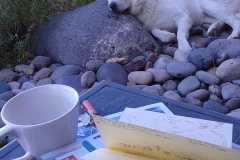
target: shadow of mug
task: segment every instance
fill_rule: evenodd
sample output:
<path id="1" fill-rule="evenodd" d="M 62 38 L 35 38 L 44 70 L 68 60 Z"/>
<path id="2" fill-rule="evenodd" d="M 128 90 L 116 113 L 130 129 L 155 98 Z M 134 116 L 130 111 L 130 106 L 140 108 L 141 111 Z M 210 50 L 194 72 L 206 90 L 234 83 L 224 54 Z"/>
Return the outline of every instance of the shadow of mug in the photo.
<path id="1" fill-rule="evenodd" d="M 28 90 L 27 90 L 17 95 L 8 101 L 3 107 L 1 112 L 1 116 L 3 121 L 6 125 L 0 129 L 0 138 L 11 135 L 15 137 L 23 148 L 25 149 L 26 153 L 23 157 L 16 158 L 20 160 L 41 159 L 42 155 L 51 151 L 58 148 L 76 141 L 77 136 L 77 132 L 79 112 L 78 103 L 79 97 L 77 91 L 70 87 L 65 85 L 53 84 L 36 87 Z"/>

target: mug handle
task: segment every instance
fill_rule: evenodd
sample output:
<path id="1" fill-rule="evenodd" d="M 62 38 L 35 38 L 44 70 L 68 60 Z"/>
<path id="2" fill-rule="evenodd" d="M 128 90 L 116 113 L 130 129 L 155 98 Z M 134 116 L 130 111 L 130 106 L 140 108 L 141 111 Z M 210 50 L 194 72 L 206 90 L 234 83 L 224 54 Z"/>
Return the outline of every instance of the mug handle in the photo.
<path id="1" fill-rule="evenodd" d="M 0 129 L 0 138 L 6 137 L 7 136 L 12 135 L 16 136 L 16 134 L 14 130 L 10 127 L 9 126 L 5 126 L 1 128 Z M 12 160 L 35 160 L 35 158 L 31 155 L 28 153 L 27 153 L 23 156 Z"/>

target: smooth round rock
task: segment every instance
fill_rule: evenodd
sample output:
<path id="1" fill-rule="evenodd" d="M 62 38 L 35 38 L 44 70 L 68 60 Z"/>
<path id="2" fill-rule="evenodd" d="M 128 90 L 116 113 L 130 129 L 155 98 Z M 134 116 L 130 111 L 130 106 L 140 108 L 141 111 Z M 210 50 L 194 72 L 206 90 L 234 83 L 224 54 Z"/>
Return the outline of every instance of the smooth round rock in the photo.
<path id="1" fill-rule="evenodd" d="M 136 60 L 138 61 L 133 61 L 125 65 L 124 66 L 128 72 L 137 71 L 143 70 L 145 66 L 146 62 L 146 60 Z"/>
<path id="2" fill-rule="evenodd" d="M 7 102 L 4 100 L 0 100 L 0 112 L 1 110 L 5 104 Z"/>
<path id="3" fill-rule="evenodd" d="M 33 80 L 33 77 L 29 75 L 21 74 L 23 75 L 20 75 L 19 79 L 17 81 L 18 83 L 23 84 L 25 82 L 27 82 Z"/>
<path id="4" fill-rule="evenodd" d="M 8 92 L 3 92 L 5 93 L 0 94 L 0 100 L 8 101 L 9 100 L 16 95 L 15 94 L 15 93 L 11 91 L 6 91 Z"/>
<path id="5" fill-rule="evenodd" d="M 101 80 L 106 80 L 120 84 L 125 85 L 127 84 L 128 80 L 128 74 L 125 68 L 121 65 L 117 63 L 109 62 L 111 63 L 106 63 L 101 66 L 98 70 L 96 76 L 98 82 L 103 81 Z"/>
<path id="6" fill-rule="evenodd" d="M 194 76 L 190 76 L 188 77 L 187 77 L 181 81 L 178 85 L 177 89 L 180 93 L 182 96 L 186 96 L 187 94 L 196 90 L 199 89 L 200 85 L 200 83 L 198 79 Z"/>
<path id="7" fill-rule="evenodd" d="M 106 63 L 112 62 L 117 63 L 123 65 L 127 64 L 128 63 L 128 59 L 126 58 L 111 58 L 107 60 Z"/>
<path id="8" fill-rule="evenodd" d="M 223 81 L 227 82 L 231 82 L 231 81 L 240 79 L 240 74 L 239 70 L 240 66 L 240 59 L 231 59 L 227 60 L 222 63 L 221 64 L 217 69 L 216 71 L 216 75 Z"/>
<path id="9" fill-rule="evenodd" d="M 177 101 L 181 102 L 182 100 L 181 96 L 176 93 L 177 92 L 172 91 L 168 91 L 164 93 L 163 96 L 164 97 Z"/>
<path id="10" fill-rule="evenodd" d="M 210 85 L 208 89 L 210 93 L 215 95 L 220 98 L 221 96 L 222 98 L 221 88 L 217 85 Z"/>
<path id="11" fill-rule="evenodd" d="M 51 59 L 49 57 L 41 56 L 36 56 L 31 62 L 31 64 L 33 64 L 36 70 L 39 70 L 45 67 L 49 67 L 51 64 Z"/>
<path id="12" fill-rule="evenodd" d="M 163 53 L 172 57 L 173 57 L 176 50 L 178 50 L 178 48 L 174 47 L 167 47 L 163 52 Z"/>
<path id="13" fill-rule="evenodd" d="M 230 111 L 240 108 L 240 98 L 233 98 L 229 100 L 225 103 L 225 107 L 227 107 Z"/>
<path id="14" fill-rule="evenodd" d="M 240 98 L 240 86 L 234 85 L 225 85 L 224 88 L 223 86 L 221 91 L 223 99 L 226 100 L 233 98 Z"/>
<path id="15" fill-rule="evenodd" d="M 151 51 L 147 51 L 142 54 L 147 58 L 145 59 L 147 62 L 151 62 L 153 65 L 158 59 L 158 58 L 157 54 Z"/>
<path id="16" fill-rule="evenodd" d="M 34 84 L 30 82 L 24 82 L 21 87 L 21 90 L 27 90 L 35 87 L 35 84 Z"/>
<path id="17" fill-rule="evenodd" d="M 99 68 L 104 64 L 106 63 L 102 60 L 91 60 L 87 62 L 86 65 L 86 69 L 90 71 L 92 71 L 96 73 Z"/>
<path id="18" fill-rule="evenodd" d="M 30 64 L 30 65 L 21 64 L 16 66 L 15 67 L 15 71 L 18 72 L 23 73 L 29 75 L 33 75 L 34 71 L 34 66 Z"/>
<path id="19" fill-rule="evenodd" d="M 206 70 L 213 66 L 214 58 L 215 60 L 216 55 L 214 55 L 213 51 L 205 48 L 200 48 L 198 49 L 192 50 L 189 54 L 188 58 L 189 62 L 196 66 L 198 70 Z"/>
<path id="20" fill-rule="evenodd" d="M 146 85 L 150 84 L 153 80 L 153 76 L 150 72 L 142 71 L 136 71 L 129 73 L 128 77 L 128 81 L 133 82 L 137 84 Z"/>
<path id="21" fill-rule="evenodd" d="M 171 59 L 164 57 L 162 57 L 158 59 L 154 64 L 153 68 L 158 69 L 165 69 L 166 70 L 167 69 L 167 65 L 174 60 L 172 59 Z"/>
<path id="22" fill-rule="evenodd" d="M 79 74 L 81 70 L 80 66 L 72 65 L 64 65 L 66 66 L 62 66 L 55 69 L 52 73 L 50 77 L 53 81 L 57 80 L 59 78 L 66 76 L 70 76 Z"/>
<path id="23" fill-rule="evenodd" d="M 203 108 L 213 111 L 220 113 L 225 114 L 229 113 L 229 109 L 227 107 L 223 106 L 220 104 L 214 101 L 210 100 L 208 101 L 207 101 L 203 104 Z"/>
<path id="24" fill-rule="evenodd" d="M 58 63 L 53 63 L 55 64 L 51 64 L 48 68 L 52 70 L 50 71 L 53 71 L 57 68 L 63 66 L 62 64 Z"/>
<path id="25" fill-rule="evenodd" d="M 210 94 L 210 92 L 204 89 L 201 89 L 197 90 L 187 94 L 186 97 L 187 98 L 191 97 L 195 99 L 200 99 L 198 100 L 203 101 L 207 100 Z"/>
<path id="26" fill-rule="evenodd" d="M 132 86 L 128 86 L 128 87 L 138 90 L 142 91 L 144 87 L 145 88 L 147 85 L 130 85 Z"/>
<path id="27" fill-rule="evenodd" d="M 222 105 L 224 105 L 224 100 L 221 99 L 214 94 L 210 94 L 209 99 L 207 100 L 212 100 L 217 102 Z"/>
<path id="28" fill-rule="evenodd" d="M 53 82 L 53 83 L 57 84 L 61 84 L 69 86 L 73 88 L 79 93 L 81 92 L 83 88 L 82 89 L 81 82 L 81 75 L 74 75 L 72 76 L 65 76 L 60 78 Z"/>
<path id="29" fill-rule="evenodd" d="M 169 91 L 172 90 L 172 91 L 177 89 L 178 84 L 174 81 L 173 80 L 169 80 L 165 82 L 164 83 L 162 86 L 162 87 L 165 91 Z"/>
<path id="30" fill-rule="evenodd" d="M 167 66 L 167 71 L 171 76 L 176 77 L 184 77 L 184 78 L 191 75 L 194 75 L 197 70 L 196 66 L 192 65 L 194 64 L 189 63 L 174 61 L 170 62 Z"/>
<path id="31" fill-rule="evenodd" d="M 41 79 L 37 82 L 36 86 L 40 86 L 44 85 L 51 84 L 53 83 L 51 78 L 50 77 L 46 77 L 48 78 Z"/>
<path id="32" fill-rule="evenodd" d="M 7 83 L 0 82 L 0 94 L 2 94 L 3 93 L 11 90 L 10 85 Z"/>
<path id="33" fill-rule="evenodd" d="M 232 83 L 236 85 L 239 85 L 240 87 L 240 79 L 238 80 L 233 80 Z"/>
<path id="34" fill-rule="evenodd" d="M 18 77 L 18 74 L 14 72 L 10 69 L 9 69 L 3 68 L 5 69 L 0 70 L 0 82 L 8 83 L 12 81 Z"/>
<path id="35" fill-rule="evenodd" d="M 157 84 L 153 85 L 152 86 L 156 88 L 160 96 L 162 96 L 165 92 L 161 85 Z"/>
<path id="36" fill-rule="evenodd" d="M 197 71 L 195 74 L 195 75 L 199 80 L 199 81 L 204 83 L 207 84 L 211 85 L 215 85 L 220 83 L 220 79 L 216 76 L 207 72 L 203 71 Z"/>
<path id="37" fill-rule="evenodd" d="M 240 119 L 240 109 L 235 109 L 237 110 L 234 110 L 227 114 L 229 116 L 234 117 Z"/>
<path id="38" fill-rule="evenodd" d="M 147 86 L 143 88 L 142 91 L 150 93 L 155 95 L 159 95 L 159 93 L 156 87 L 152 86 Z"/>
<path id="39" fill-rule="evenodd" d="M 169 72 L 165 71 L 167 70 L 161 69 L 150 68 L 145 71 L 148 72 L 152 73 L 154 82 L 160 83 L 164 83 L 166 81 L 173 78 L 172 77 L 172 76 L 167 73 Z"/>
<path id="40" fill-rule="evenodd" d="M 41 79 L 42 79 L 46 78 L 50 76 L 52 72 L 52 70 L 48 68 L 44 68 L 40 69 L 38 72 L 37 71 L 33 77 L 33 80 L 38 81 Z"/>
<path id="41" fill-rule="evenodd" d="M 148 61 L 148 63 L 147 61 L 144 68 L 144 72 L 145 71 L 150 68 L 153 68 L 153 63 L 152 63 Z"/>
<path id="42" fill-rule="evenodd" d="M 185 97 L 187 98 L 183 101 L 187 103 L 198 107 L 202 107 L 203 105 L 203 103 L 198 99 L 193 98 L 195 97 Z"/>
<path id="43" fill-rule="evenodd" d="M 11 90 L 15 89 L 19 89 L 21 86 L 22 85 L 18 82 L 14 81 L 9 83 Z"/>
<path id="44" fill-rule="evenodd" d="M 82 75 L 81 80 L 81 86 L 84 88 L 91 88 L 92 86 L 96 81 L 96 74 L 92 71 L 87 71 Z"/>

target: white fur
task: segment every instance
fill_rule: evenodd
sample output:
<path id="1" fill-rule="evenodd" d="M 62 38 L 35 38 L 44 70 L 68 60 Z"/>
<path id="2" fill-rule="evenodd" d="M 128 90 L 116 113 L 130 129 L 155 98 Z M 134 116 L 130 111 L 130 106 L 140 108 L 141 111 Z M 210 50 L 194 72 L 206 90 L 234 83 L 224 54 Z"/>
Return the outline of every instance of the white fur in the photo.
<path id="1" fill-rule="evenodd" d="M 207 33 L 211 35 L 217 32 L 225 23 L 232 27 L 233 30 L 231 34 L 228 39 L 236 38 L 240 38 L 240 0 L 108 0 L 109 7 L 114 11 L 118 12 L 122 12 L 128 9 L 132 15 L 136 17 L 139 21 L 143 23 L 148 30 L 157 38 L 164 42 L 168 42 L 176 40 L 178 41 L 178 48 L 187 52 L 191 51 L 191 48 L 187 40 L 189 36 L 189 29 L 194 25 L 205 26 L 209 26 Z M 114 3 L 116 7 L 112 7 Z"/>

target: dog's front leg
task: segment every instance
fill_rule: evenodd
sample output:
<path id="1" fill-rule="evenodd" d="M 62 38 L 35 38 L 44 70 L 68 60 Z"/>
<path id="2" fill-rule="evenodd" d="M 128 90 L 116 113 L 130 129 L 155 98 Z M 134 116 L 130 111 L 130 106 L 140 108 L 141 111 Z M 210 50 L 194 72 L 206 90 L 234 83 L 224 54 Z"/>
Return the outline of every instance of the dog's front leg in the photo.
<path id="1" fill-rule="evenodd" d="M 173 33 L 163 30 L 158 29 L 154 29 L 152 30 L 151 31 L 152 35 L 157 38 L 162 42 L 166 43 L 174 41 L 176 41 L 176 35 L 177 34 Z"/>
<path id="2" fill-rule="evenodd" d="M 192 25 L 192 20 L 189 18 L 183 18 L 185 19 L 180 19 L 177 23 L 178 28 L 177 35 L 178 45 L 178 49 L 186 51 L 188 54 L 192 49 L 190 46 L 190 45 L 187 40 L 188 40 L 189 35 L 189 31 Z"/>

